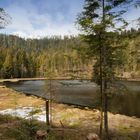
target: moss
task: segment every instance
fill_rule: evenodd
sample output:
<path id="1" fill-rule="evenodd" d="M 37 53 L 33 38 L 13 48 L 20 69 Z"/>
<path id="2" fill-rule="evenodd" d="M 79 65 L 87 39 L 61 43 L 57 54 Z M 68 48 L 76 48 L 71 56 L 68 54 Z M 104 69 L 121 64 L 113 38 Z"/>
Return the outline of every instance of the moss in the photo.
<path id="1" fill-rule="evenodd" d="M 33 116 L 34 115 L 42 112 L 41 108 L 34 108 L 30 113 L 29 111 L 29 116 Z"/>
<path id="2" fill-rule="evenodd" d="M 81 125 L 77 122 L 73 122 L 69 123 L 70 128 L 77 128 Z"/>
<path id="3" fill-rule="evenodd" d="M 20 120 L 20 118 L 18 117 L 11 117 L 13 116 L 6 114 L 8 115 L 4 115 L 0 114 L 0 124 L 6 123 L 10 123 L 16 120 Z"/>

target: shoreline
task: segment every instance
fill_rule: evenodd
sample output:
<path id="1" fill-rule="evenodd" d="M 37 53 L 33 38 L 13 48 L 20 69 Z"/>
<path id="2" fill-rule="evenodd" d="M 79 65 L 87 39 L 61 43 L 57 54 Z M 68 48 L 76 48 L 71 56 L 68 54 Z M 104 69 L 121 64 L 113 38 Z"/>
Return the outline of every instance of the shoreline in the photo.
<path id="1" fill-rule="evenodd" d="M 80 108 L 76 107 L 76 106 L 57 103 L 52 102 L 51 108 L 52 114 L 52 119 L 53 125 L 57 127 L 57 128 L 62 127 L 60 121 L 65 127 L 66 128 L 73 128 L 77 130 L 82 129 L 85 131 L 90 128 L 92 133 L 96 131 L 94 130 L 98 130 L 100 122 L 100 111 L 96 109 L 84 108 Z M 29 110 L 30 112 L 31 107 L 36 108 L 36 106 L 39 110 L 45 107 L 45 103 L 43 100 L 33 96 L 27 96 L 23 94 L 17 94 L 20 92 L 17 92 L 11 89 L 6 87 L 4 88 L 0 87 L 0 112 L 5 110 L 12 109 L 10 110 L 12 114 L 24 113 L 23 114 Z M 111 132 L 115 132 L 116 136 L 118 134 L 125 136 L 131 135 L 136 137 L 139 134 L 140 130 L 140 118 L 135 117 L 131 117 L 124 115 L 119 114 L 115 114 L 108 112 L 109 122 L 109 127 Z M 35 116 L 45 119 L 45 114 L 43 109 L 43 113 L 35 115 Z"/>
<path id="2" fill-rule="evenodd" d="M 93 80 L 90 78 L 83 78 L 85 79 L 79 78 L 74 79 L 71 77 L 61 77 L 51 78 L 39 77 L 37 78 L 18 78 L 4 79 L 0 79 L 0 83 L 7 82 L 14 82 L 25 81 L 29 81 L 44 80 Z M 127 78 L 119 77 L 119 80 L 124 81 L 133 81 L 136 82 L 134 81 L 139 82 L 140 80 L 140 78 Z M 117 78 L 116 82 L 118 80 Z"/>
<path id="3" fill-rule="evenodd" d="M 55 103 L 60 104 L 68 105 L 69 106 L 73 106 L 75 108 L 83 109 L 87 108 L 93 110 L 91 109 L 95 108 L 94 106 L 90 107 L 92 106 L 84 105 L 77 104 L 75 103 L 76 104 L 64 102 L 55 101 Z M 17 94 L 26 95 L 24 96 L 30 97 L 34 97 L 40 99 L 44 101 L 45 101 L 50 99 L 43 97 L 45 96 L 41 96 L 37 94 L 38 95 L 34 94 L 31 94 L 27 92 L 28 93 L 17 91 L 19 90 L 13 89 L 16 93 Z M 129 114 L 131 113 L 125 113 L 121 112 L 121 116 L 122 115 L 125 115 L 131 117 L 133 117 L 134 116 L 139 118 L 139 113 L 136 114 L 134 113 Z M 9 84 L 3 82 L 3 84 L 0 83 L 0 88 L 5 88 L 12 89 L 10 86 L 6 86 Z M 112 113 L 119 114 L 120 114 L 120 112 L 118 111 L 109 110 L 110 112 L 112 111 Z M 40 79 L 45 80 L 48 78 L 40 78 L 42 79 L 38 78 L 33 78 L 33 80 L 37 80 L 39 79 L 42 80 Z M 28 78 L 24 78 L 24 80 L 31 80 L 30 78 L 26 79 Z M 12 79 L 10 80 L 14 80 L 16 83 L 16 79 Z M 100 109 L 97 107 L 96 105 L 96 109 Z M 22 81 L 22 78 L 19 79 Z M 9 80 L 10 79 L 5 79 L 5 80 Z M 11 81 L 6 81 L 9 82 Z M 132 82 L 132 79 L 131 80 Z"/>
<path id="4" fill-rule="evenodd" d="M 52 79 L 48 78 L 18 78 L 4 79 L 0 79 L 0 83 L 7 82 L 13 82 L 26 81 L 30 81 L 43 80 L 92 80 L 89 78 L 83 78 L 85 79 L 78 78 L 74 79 L 70 77 L 58 77 L 54 78 L 50 78 Z"/>
<path id="5" fill-rule="evenodd" d="M 1 89 L 7 90 L 8 93 L 7 96 L 11 95 L 9 94 L 14 94 L 11 96 L 15 97 L 13 96 L 17 95 L 17 97 L 21 97 L 24 98 L 22 97 L 29 99 L 27 98 L 32 98 L 34 100 L 41 100 L 39 101 L 44 102 L 46 101 L 42 98 L 37 97 L 37 96 L 26 94 L 21 92 L 21 94 L 19 91 L 13 90 L 13 89 L 2 85 L 1 87 L 0 85 L 0 91 L 3 90 Z M 52 105 L 53 103 L 56 107 L 56 105 L 60 105 L 61 106 L 62 105 L 67 107 L 80 109 L 83 110 L 98 110 L 99 112 L 99 109 L 94 108 L 86 106 L 72 104 L 68 103 L 60 102 L 56 102 L 52 101 Z M 111 114 L 115 115 L 119 115 L 126 116 L 132 118 L 130 117 L 134 118 L 132 117 L 140 119 L 139 117 L 135 116 L 130 116 L 123 114 L 108 112 Z M 0 92 L 0 97 L 2 93 Z M 22 107 L 26 107 L 28 106 L 24 106 Z M 42 107 L 42 102 L 41 105 Z"/>

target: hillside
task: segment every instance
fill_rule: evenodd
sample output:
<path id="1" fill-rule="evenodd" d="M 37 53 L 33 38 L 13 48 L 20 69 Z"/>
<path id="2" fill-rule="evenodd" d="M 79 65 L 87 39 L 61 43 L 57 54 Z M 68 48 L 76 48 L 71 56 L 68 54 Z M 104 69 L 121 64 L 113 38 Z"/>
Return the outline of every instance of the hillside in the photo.
<path id="1" fill-rule="evenodd" d="M 34 39 L 25 39 L 10 35 L 6 35 L 0 34 L 0 53 L 1 51 L 0 60 L 0 78 L 14 78 L 37 77 L 67 77 L 74 78 L 78 77 L 83 78 L 91 78 L 94 72 L 92 72 L 94 63 L 95 63 L 92 53 L 88 49 L 88 45 L 81 40 L 80 37 L 66 36 L 62 38 L 61 36 L 55 36 L 50 38 Z M 115 63 L 117 63 L 116 71 L 116 75 L 122 77 L 130 78 L 140 77 L 140 30 L 130 29 L 132 30 L 122 32 L 120 35 L 120 38 L 123 38 L 123 42 L 117 45 L 120 45 L 120 49 L 116 51 L 116 58 Z"/>

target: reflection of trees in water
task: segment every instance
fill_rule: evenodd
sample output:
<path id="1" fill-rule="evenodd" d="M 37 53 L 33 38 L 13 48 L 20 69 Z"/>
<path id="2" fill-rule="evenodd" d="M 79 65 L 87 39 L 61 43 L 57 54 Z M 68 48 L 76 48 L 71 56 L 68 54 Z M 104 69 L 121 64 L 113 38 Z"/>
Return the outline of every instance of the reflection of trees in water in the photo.
<path id="1" fill-rule="evenodd" d="M 57 93 L 57 89 L 58 91 L 60 87 L 60 85 L 59 85 L 57 80 L 45 80 L 45 86 L 44 87 L 45 93 L 47 96 L 47 98 L 52 100 L 53 101 L 57 101 L 55 100 L 59 98 L 59 95 L 55 93 Z"/>
<path id="2" fill-rule="evenodd" d="M 95 108 L 99 108 L 100 104 L 100 96 L 97 87 L 91 88 L 88 83 L 87 85 L 87 87 L 85 83 L 78 84 L 80 83 L 72 80 L 70 81 L 66 80 L 60 81 L 62 80 L 52 80 L 51 83 L 51 89 L 49 87 L 50 84 L 49 81 L 45 81 L 45 85 L 46 89 L 45 88 L 47 95 L 49 92 L 47 91 L 51 90 L 51 97 L 50 97 L 53 101 L 74 104 L 85 106 L 87 106 Z M 113 84 L 109 96 L 109 111 L 113 112 L 114 113 L 118 113 L 127 115 L 134 116 L 134 115 L 139 117 L 140 115 L 140 107 L 139 109 L 140 103 L 139 101 L 140 97 L 140 92 L 130 91 L 134 89 L 128 85 L 138 86 L 139 84 L 134 82 L 133 84 L 125 82 L 126 83 L 120 82 L 117 83 Z"/>
<path id="3" fill-rule="evenodd" d="M 128 93 L 126 93 L 122 95 L 114 95 L 111 99 L 109 107 L 112 112 L 117 113 L 123 114 L 127 115 L 134 116 L 134 115 L 140 117 L 140 107 L 139 109 L 140 104 L 139 99 L 140 99 L 140 95 L 138 94 L 134 94 L 130 92 Z"/>
<path id="4" fill-rule="evenodd" d="M 134 87 L 130 87 L 132 86 L 130 82 L 120 82 L 122 83 L 117 83 L 115 88 L 116 92 L 113 92 L 117 94 L 111 94 L 109 97 L 109 110 L 114 113 L 118 113 L 123 114 L 130 116 L 135 116 L 140 117 L 140 107 L 139 109 L 140 103 L 139 101 L 140 97 L 140 90 L 139 92 L 135 92 Z M 137 86 L 137 84 L 133 83 L 133 86 Z"/>
<path id="5" fill-rule="evenodd" d="M 96 85 L 92 84 L 91 82 L 87 83 L 83 81 L 83 82 L 78 81 L 74 80 L 46 80 L 42 81 L 38 80 L 40 81 L 28 81 L 16 83 L 7 83 L 9 86 L 19 91 L 23 91 L 25 93 L 30 92 L 28 93 L 49 98 L 53 101 L 58 102 L 68 103 L 77 105 L 93 107 L 94 108 L 98 108 L 100 105 L 100 94 L 98 93 L 98 89 Z M 139 109 L 140 104 L 139 99 L 140 101 L 140 82 L 130 82 L 126 81 L 128 82 L 120 82 L 114 85 L 113 86 L 111 93 L 109 95 L 109 109 L 111 112 L 134 116 L 134 115 L 140 117 L 140 107 Z"/>

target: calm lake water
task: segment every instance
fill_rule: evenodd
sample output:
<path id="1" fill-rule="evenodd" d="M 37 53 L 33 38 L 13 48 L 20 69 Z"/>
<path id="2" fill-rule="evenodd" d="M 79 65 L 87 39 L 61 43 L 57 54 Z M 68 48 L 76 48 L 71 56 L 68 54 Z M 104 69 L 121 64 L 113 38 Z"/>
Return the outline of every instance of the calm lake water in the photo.
<path id="1" fill-rule="evenodd" d="M 94 108 L 98 108 L 100 103 L 100 101 L 99 86 L 92 82 L 85 80 L 80 81 L 78 80 L 38 80 L 34 81 L 22 81 L 15 83 L 6 83 L 6 85 L 18 91 L 28 94 L 34 95 L 45 98 L 50 98 L 56 101 L 57 102 L 76 105 L 82 106 L 86 106 Z M 127 115 L 140 117 L 140 82 L 128 81 L 118 81 L 120 82 L 116 82 L 114 91 L 115 90 L 114 94 L 109 94 L 109 99 L 108 97 L 109 105 L 109 110 L 114 113 L 118 113 Z"/>

